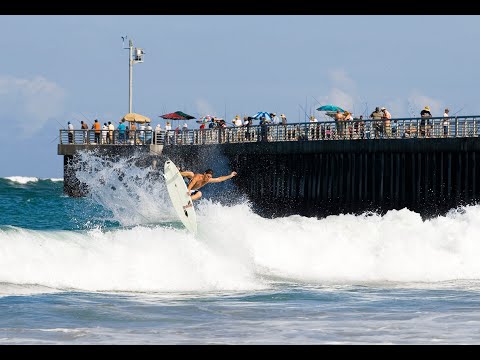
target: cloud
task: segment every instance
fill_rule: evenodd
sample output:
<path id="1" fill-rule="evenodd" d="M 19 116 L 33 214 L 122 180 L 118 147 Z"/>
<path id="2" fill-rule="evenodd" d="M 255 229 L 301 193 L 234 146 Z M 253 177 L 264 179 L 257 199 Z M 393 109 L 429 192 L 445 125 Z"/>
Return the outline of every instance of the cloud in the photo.
<path id="1" fill-rule="evenodd" d="M 417 117 L 420 116 L 420 112 L 425 106 L 429 106 L 431 110 L 432 116 L 443 116 L 444 105 L 442 108 L 442 102 L 440 101 L 422 94 L 417 90 L 412 90 L 408 98 L 409 106 L 409 111 L 412 115 Z"/>
<path id="2" fill-rule="evenodd" d="M 414 112 L 413 108 L 411 113 L 406 112 L 405 110 L 407 107 L 407 103 L 404 99 L 398 98 L 387 101 L 387 103 L 381 106 L 385 106 L 392 116 L 392 118 L 401 118 L 414 116 L 415 117 L 419 116 L 420 112 L 420 109 L 418 112 Z"/>
<path id="3" fill-rule="evenodd" d="M 356 93 L 356 85 L 354 81 L 348 76 L 347 72 L 341 69 L 334 69 L 329 72 L 328 76 L 331 82 L 331 86 L 329 90 L 327 96 L 319 96 L 318 98 L 322 105 L 331 104 L 339 106 L 347 110 L 353 111 L 355 103 Z"/>
<path id="4" fill-rule="evenodd" d="M 335 69 L 330 71 L 328 75 L 331 81 L 333 86 L 336 87 L 344 89 L 346 88 L 351 89 L 355 91 L 356 84 L 355 83 L 348 75 L 346 71 L 342 69 Z"/>
<path id="5" fill-rule="evenodd" d="M 345 109 L 345 110 L 349 110 L 352 111 L 354 105 L 353 96 L 342 90 L 337 88 L 332 88 L 330 91 L 329 97 L 332 101 L 332 104 L 339 106 Z"/>
<path id="6" fill-rule="evenodd" d="M 196 110 L 200 115 L 198 116 L 211 115 L 216 115 L 212 105 L 207 102 L 206 100 L 202 99 L 196 99 L 195 102 L 195 106 Z"/>
<path id="7" fill-rule="evenodd" d="M 331 104 L 339 106 L 347 110 L 356 111 L 358 115 L 363 112 L 368 116 L 373 109 L 365 109 L 365 102 L 357 93 L 357 87 L 355 82 L 344 69 L 335 69 L 328 72 L 328 76 L 330 80 L 331 84 L 327 94 L 316 98 L 323 104 Z M 419 117 L 422 109 L 426 106 L 430 106 L 431 110 L 433 116 L 442 116 L 445 105 L 442 101 L 428 96 L 415 89 L 413 89 L 407 98 L 393 98 L 382 104 L 375 101 L 376 106 L 385 106 L 391 113 L 393 117 Z"/>
<path id="8" fill-rule="evenodd" d="M 11 76 L 0 76 L 0 103 L 3 105 L 1 110 L 3 117 L 14 121 L 16 126 L 20 127 L 22 136 L 27 138 L 32 136 L 48 122 L 63 113 L 63 105 L 66 94 L 66 91 L 56 83 L 49 80 L 41 76 L 37 76 L 31 79 L 16 78 Z"/>

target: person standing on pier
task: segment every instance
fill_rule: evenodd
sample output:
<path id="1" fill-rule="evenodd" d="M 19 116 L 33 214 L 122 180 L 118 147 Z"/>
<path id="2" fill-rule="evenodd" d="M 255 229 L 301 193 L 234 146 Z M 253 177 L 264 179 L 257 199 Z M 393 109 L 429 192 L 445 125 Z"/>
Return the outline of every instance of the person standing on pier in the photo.
<path id="1" fill-rule="evenodd" d="M 114 144 L 114 132 L 115 128 L 113 124 L 112 124 L 110 120 L 108 123 L 108 128 L 109 132 L 108 137 L 108 143 L 110 144 Z"/>
<path id="2" fill-rule="evenodd" d="M 101 142 L 101 138 L 100 140 L 101 134 L 101 127 L 99 121 L 98 123 L 98 119 L 95 119 L 94 123 L 92 124 L 92 128 L 94 131 L 94 141 L 96 144 L 100 144 Z"/>
<path id="3" fill-rule="evenodd" d="M 379 107 L 376 107 L 374 112 L 370 113 L 370 118 L 374 120 L 372 124 L 374 129 L 374 138 L 380 138 L 381 135 L 383 135 L 384 128 L 382 119 L 383 115 Z"/>
<path id="4" fill-rule="evenodd" d="M 126 126 L 125 121 L 123 118 L 117 127 L 117 128 L 119 135 L 119 143 L 121 144 L 125 143 L 126 138 L 125 133 L 126 135 Z"/>
<path id="5" fill-rule="evenodd" d="M 145 143 L 145 123 L 140 123 L 139 130 L 139 136 L 140 142 L 143 146 Z"/>
<path id="6" fill-rule="evenodd" d="M 425 136 L 429 137 L 430 135 L 430 122 L 429 118 L 433 117 L 432 116 L 429 106 L 425 106 L 423 110 L 420 113 L 421 116 L 420 129 L 421 136 L 425 137 Z"/>
<path id="7" fill-rule="evenodd" d="M 245 136 L 245 140 L 249 141 L 250 139 L 250 128 L 252 124 L 252 120 L 251 117 L 245 116 L 244 116 L 243 120 L 243 124 Z"/>
<path id="8" fill-rule="evenodd" d="M 344 130 L 345 126 L 344 122 L 345 116 L 340 110 L 337 110 L 335 116 L 335 120 L 337 129 L 337 133 L 339 137 L 339 138 L 343 139 L 344 137 Z"/>
<path id="9" fill-rule="evenodd" d="M 155 128 L 154 133 L 154 144 L 161 143 L 161 138 L 160 140 L 161 135 L 161 131 L 162 131 L 160 123 L 158 123 Z"/>
<path id="10" fill-rule="evenodd" d="M 108 128 L 107 123 L 104 123 L 102 129 L 102 144 L 107 144 L 107 140 Z"/>
<path id="11" fill-rule="evenodd" d="M 153 129 L 150 124 L 151 123 L 146 123 L 145 130 L 145 140 L 147 144 L 151 144 L 152 142 Z"/>
<path id="12" fill-rule="evenodd" d="M 449 109 L 447 108 L 445 108 L 443 123 L 443 135 L 444 137 L 448 137 L 449 129 Z"/>
<path id="13" fill-rule="evenodd" d="M 345 111 L 343 115 L 344 115 L 344 133 L 346 129 L 346 135 L 348 135 L 348 139 L 352 139 L 353 135 L 353 125 L 352 120 L 353 122 L 353 117 L 351 113 L 349 111 Z"/>
<path id="14" fill-rule="evenodd" d="M 137 128 L 135 122 L 132 122 L 130 128 L 129 132 L 130 144 L 136 144 L 137 142 L 136 132 Z"/>
<path id="15" fill-rule="evenodd" d="M 389 111 L 384 107 L 381 108 L 382 114 L 383 112 L 382 118 L 384 121 L 384 127 L 387 137 L 391 137 L 392 136 L 391 119 L 391 115 Z"/>
<path id="16" fill-rule="evenodd" d="M 167 120 L 165 127 L 165 144 L 170 144 L 172 141 L 172 133 L 171 135 L 172 130 L 171 123 L 168 121 Z"/>
<path id="17" fill-rule="evenodd" d="M 288 136 L 288 139 L 290 139 L 290 135 L 288 131 L 287 130 L 287 119 L 284 113 L 280 115 L 281 121 L 282 126 L 283 124 L 283 139 L 286 140 Z"/>
<path id="18" fill-rule="evenodd" d="M 273 124 L 276 125 L 280 124 L 280 118 L 275 114 L 277 113 L 272 113 L 271 115 Z"/>
<path id="19" fill-rule="evenodd" d="M 73 143 L 74 135 L 74 129 L 73 125 L 69 120 L 67 124 L 68 132 L 68 141 L 69 143 Z"/>
<path id="20" fill-rule="evenodd" d="M 83 131 L 83 141 L 84 143 L 88 143 L 88 125 L 83 121 L 81 121 L 81 128 Z"/>

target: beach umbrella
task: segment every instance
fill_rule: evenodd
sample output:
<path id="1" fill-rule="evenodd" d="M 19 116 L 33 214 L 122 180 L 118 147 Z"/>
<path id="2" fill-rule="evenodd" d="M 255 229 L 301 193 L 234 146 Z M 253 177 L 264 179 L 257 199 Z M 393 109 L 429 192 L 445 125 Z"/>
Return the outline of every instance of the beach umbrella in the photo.
<path id="1" fill-rule="evenodd" d="M 208 123 L 211 122 L 211 119 L 215 119 L 215 117 L 214 116 L 206 115 L 202 117 L 199 119 L 195 121 L 200 124 L 204 123 Z"/>
<path id="2" fill-rule="evenodd" d="M 151 121 L 151 119 L 145 116 L 139 114 L 133 113 L 128 113 L 121 119 L 129 122 L 146 123 L 150 123 Z"/>
<path id="3" fill-rule="evenodd" d="M 186 120 L 195 119 L 195 117 L 187 114 L 181 111 L 177 111 L 175 112 L 162 115 L 158 116 L 164 119 L 175 120 Z"/>
<path id="4" fill-rule="evenodd" d="M 195 117 L 185 113 L 181 111 L 176 111 L 176 112 L 165 114 L 158 116 L 164 119 L 173 120 L 186 120 L 195 119 Z"/>
<path id="5" fill-rule="evenodd" d="M 263 117 L 265 117 L 266 120 L 271 121 L 272 121 L 271 116 L 270 118 L 270 113 L 266 112 L 257 112 L 253 117 L 252 115 L 252 119 L 260 120 Z"/>
<path id="6" fill-rule="evenodd" d="M 317 108 L 317 111 L 335 112 L 338 110 L 340 110 L 342 112 L 346 111 L 345 110 L 338 106 L 333 105 L 329 104 L 328 105 L 324 105 Z"/>

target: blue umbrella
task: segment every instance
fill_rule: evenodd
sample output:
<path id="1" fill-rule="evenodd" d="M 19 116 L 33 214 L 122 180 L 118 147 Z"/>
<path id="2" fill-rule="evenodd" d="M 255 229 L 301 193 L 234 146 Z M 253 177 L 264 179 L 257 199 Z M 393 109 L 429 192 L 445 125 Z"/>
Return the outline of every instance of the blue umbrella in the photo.
<path id="1" fill-rule="evenodd" d="M 338 106 L 333 105 L 329 104 L 330 105 L 325 105 L 318 108 L 317 107 L 317 111 L 329 111 L 336 112 L 337 110 L 341 110 L 339 111 L 344 112 L 345 110 Z"/>
<path id="2" fill-rule="evenodd" d="M 263 118 L 261 117 L 265 117 L 266 120 L 272 121 L 272 120 L 269 113 L 267 112 L 258 112 L 251 118 L 254 119 L 258 119 L 256 120 Z"/>
<path id="3" fill-rule="evenodd" d="M 212 121 L 210 120 L 215 117 L 213 116 L 207 115 L 203 117 L 202 117 L 198 120 L 195 121 L 200 124 L 204 123 L 208 123 Z"/>

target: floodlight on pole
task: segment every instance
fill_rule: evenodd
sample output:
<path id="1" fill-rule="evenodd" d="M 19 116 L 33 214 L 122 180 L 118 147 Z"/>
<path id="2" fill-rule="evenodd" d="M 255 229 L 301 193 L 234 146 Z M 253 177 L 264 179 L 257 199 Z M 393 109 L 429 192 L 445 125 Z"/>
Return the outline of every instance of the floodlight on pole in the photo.
<path id="1" fill-rule="evenodd" d="M 139 63 L 143 63 L 143 56 L 145 53 L 143 49 L 139 48 L 133 48 L 133 43 L 131 39 L 129 41 L 129 46 L 123 48 L 129 50 L 129 109 L 128 113 L 132 113 L 132 98 L 133 76 L 133 64 Z M 123 45 L 128 37 L 126 36 L 122 36 Z"/>

